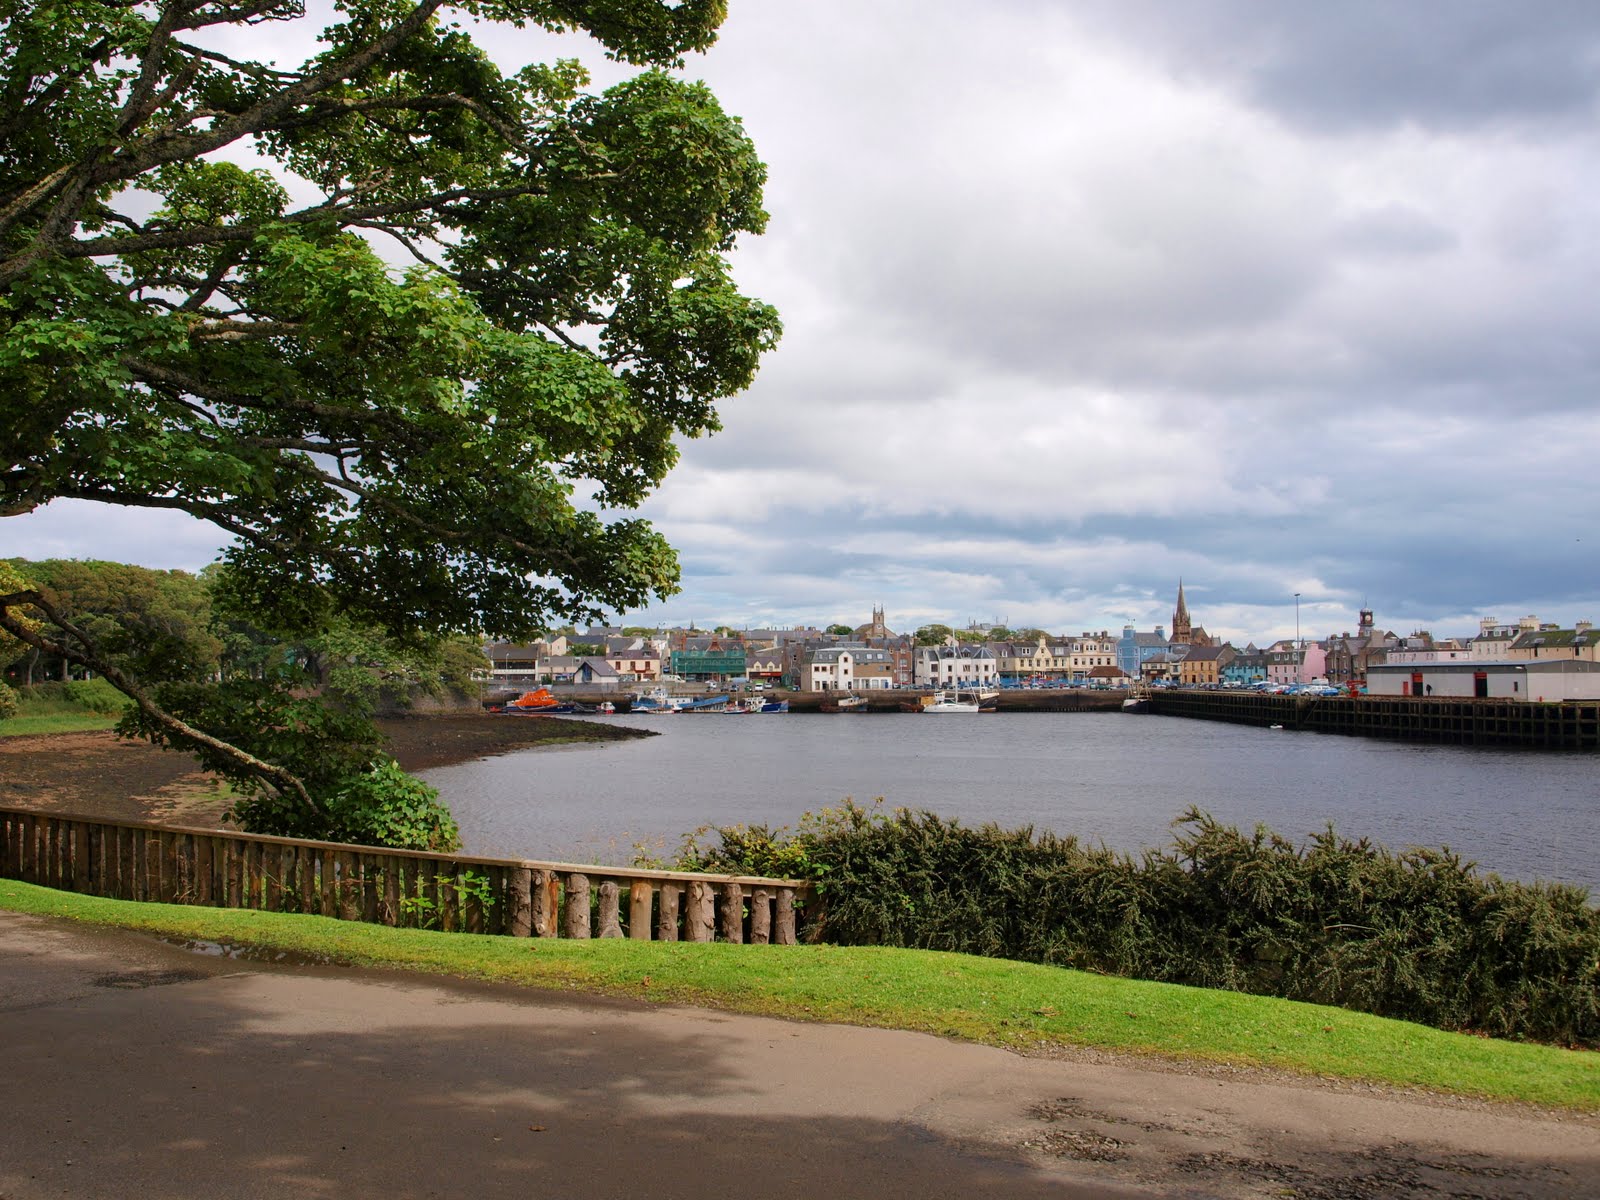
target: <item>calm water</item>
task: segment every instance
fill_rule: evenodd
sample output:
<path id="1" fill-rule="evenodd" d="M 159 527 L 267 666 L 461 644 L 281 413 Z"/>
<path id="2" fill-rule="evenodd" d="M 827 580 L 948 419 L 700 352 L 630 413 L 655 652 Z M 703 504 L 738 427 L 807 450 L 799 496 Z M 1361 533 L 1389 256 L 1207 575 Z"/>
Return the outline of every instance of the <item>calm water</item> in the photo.
<path id="1" fill-rule="evenodd" d="M 631 741 L 532 750 L 424 773 L 456 812 L 469 853 L 574 861 L 627 862 L 638 842 L 659 853 L 703 823 L 793 825 L 803 813 L 852 797 L 863 803 L 881 795 L 890 806 L 924 807 L 971 824 L 1029 825 L 1130 851 L 1167 842 L 1171 821 L 1190 803 L 1244 828 L 1261 821 L 1297 841 L 1331 822 L 1342 832 L 1399 847 L 1446 845 L 1503 876 L 1575 881 L 1600 894 L 1600 761 L 1593 755 L 1409 745 L 1160 717 L 1108 713 L 921 717 L 888 715 L 638 716 L 595 718 L 658 731 L 662 736 Z"/>

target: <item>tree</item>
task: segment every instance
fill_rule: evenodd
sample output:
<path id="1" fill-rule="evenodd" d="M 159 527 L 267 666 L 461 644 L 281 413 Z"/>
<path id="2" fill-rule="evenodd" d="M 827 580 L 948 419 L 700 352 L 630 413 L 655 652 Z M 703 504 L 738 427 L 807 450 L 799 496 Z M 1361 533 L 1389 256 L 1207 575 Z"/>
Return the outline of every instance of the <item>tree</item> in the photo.
<path id="1" fill-rule="evenodd" d="M 764 168 L 740 126 L 705 88 L 669 73 L 715 40 L 724 0 L 472 0 L 457 9 L 486 20 L 587 32 L 615 58 L 647 69 L 598 96 L 571 61 L 501 72 L 435 0 L 344 0 L 315 57 L 294 68 L 221 54 L 215 27 L 304 21 L 298 1 L 9 0 L 0 18 L 0 517 L 63 498 L 190 512 L 229 533 L 229 606 L 281 636 L 326 630 L 335 612 L 401 639 L 471 630 L 514 639 L 645 603 L 676 590 L 677 557 L 650 525 L 626 514 L 662 480 L 676 458 L 675 440 L 717 430 L 716 402 L 746 387 L 780 329 L 774 310 L 737 292 L 724 259 L 740 234 L 761 231 Z M 112 668 L 97 637 L 31 589 L 0 593 L 0 626 L 20 638 L 25 605 L 50 622 L 49 651 L 110 678 L 168 738 L 224 756 L 226 742 L 164 714 L 130 670 Z M 266 787 L 319 807 L 296 773 L 242 755 Z M 247 152 L 268 160 L 317 195 L 298 203 L 278 175 L 232 162 Z M 391 269 L 377 245 L 410 257 L 410 270 Z"/>
<path id="2" fill-rule="evenodd" d="M 953 636 L 951 628 L 947 625 L 935 623 L 921 627 L 915 633 L 915 643 L 920 646 L 932 646 L 943 645 Z"/>
<path id="3" fill-rule="evenodd" d="M 825 632 L 831 635 L 849 637 L 853 632 L 853 627 L 843 624 L 834 624 L 826 627 Z"/>
<path id="4" fill-rule="evenodd" d="M 145 680 L 211 678 L 218 670 L 223 644 L 211 631 L 211 608 L 208 588 L 202 580 L 186 572 L 154 570 L 129 564 L 94 560 L 13 561 L 13 565 L 63 614 L 91 634 L 107 658 Z M 27 683 L 32 684 L 35 667 L 64 680 L 72 677 L 71 663 L 63 657 L 52 661 L 29 661 Z"/>

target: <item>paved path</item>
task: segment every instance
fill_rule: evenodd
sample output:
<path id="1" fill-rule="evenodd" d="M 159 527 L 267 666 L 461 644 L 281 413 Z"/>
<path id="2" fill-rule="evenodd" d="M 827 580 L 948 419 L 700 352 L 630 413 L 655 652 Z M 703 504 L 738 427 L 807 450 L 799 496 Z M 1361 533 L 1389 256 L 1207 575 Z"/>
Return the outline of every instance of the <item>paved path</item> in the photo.
<path id="1" fill-rule="evenodd" d="M 249 963 L 202 955 L 131 934 L 0 912 L 0 1200 L 58 1197 L 617 1197 L 691 1200 L 880 1197 L 1299 1196 L 1310 1200 L 1370 1196 L 1592 1197 L 1600 1194 L 1600 1122 L 1350 1089 L 1164 1071 L 1118 1061 L 1049 1061 L 912 1034 L 787 1022 L 341 969 Z"/>

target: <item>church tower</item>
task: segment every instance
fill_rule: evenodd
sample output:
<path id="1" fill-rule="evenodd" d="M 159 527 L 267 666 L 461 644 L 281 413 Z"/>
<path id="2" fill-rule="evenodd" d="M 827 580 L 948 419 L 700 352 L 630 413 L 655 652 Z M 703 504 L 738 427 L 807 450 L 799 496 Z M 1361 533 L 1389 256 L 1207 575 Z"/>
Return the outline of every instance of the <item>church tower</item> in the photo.
<path id="1" fill-rule="evenodd" d="M 1183 586 L 1180 578 L 1176 607 L 1172 619 L 1172 634 L 1169 641 L 1176 644 L 1190 644 L 1192 637 L 1192 624 L 1186 604 Z"/>

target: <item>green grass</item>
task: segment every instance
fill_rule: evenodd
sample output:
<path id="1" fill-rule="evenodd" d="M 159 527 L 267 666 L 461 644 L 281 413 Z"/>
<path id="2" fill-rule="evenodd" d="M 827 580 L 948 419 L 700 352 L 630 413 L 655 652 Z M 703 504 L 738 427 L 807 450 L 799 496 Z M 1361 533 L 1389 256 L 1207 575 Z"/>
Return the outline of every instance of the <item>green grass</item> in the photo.
<path id="1" fill-rule="evenodd" d="M 16 715 L 10 719 L 0 720 L 0 737 L 103 730 L 112 728 L 117 723 L 118 715 L 92 711 L 68 697 L 60 684 L 47 684 L 30 689 L 21 689 Z"/>
<path id="2" fill-rule="evenodd" d="M 748 1013 L 920 1031 L 1022 1050 L 1054 1045 L 1096 1048 L 1191 1061 L 1266 1067 L 1307 1074 L 1600 1112 L 1600 1054 L 1541 1045 L 1494 1041 L 1337 1009 L 1256 996 L 1118 979 L 1038 965 L 923 951 L 815 946 L 760 948 L 711 944 L 517 939 L 405 930 L 305 916 L 102 900 L 0 879 L 0 908 L 128 928 L 174 938 L 233 943 L 342 963 L 715 1007 Z"/>
<path id="3" fill-rule="evenodd" d="M 115 726 L 118 718 L 93 713 L 74 708 L 68 711 L 41 713 L 31 713 L 24 711 L 21 715 L 5 720 L 0 720 L 0 737 L 90 731 L 109 730 Z"/>

